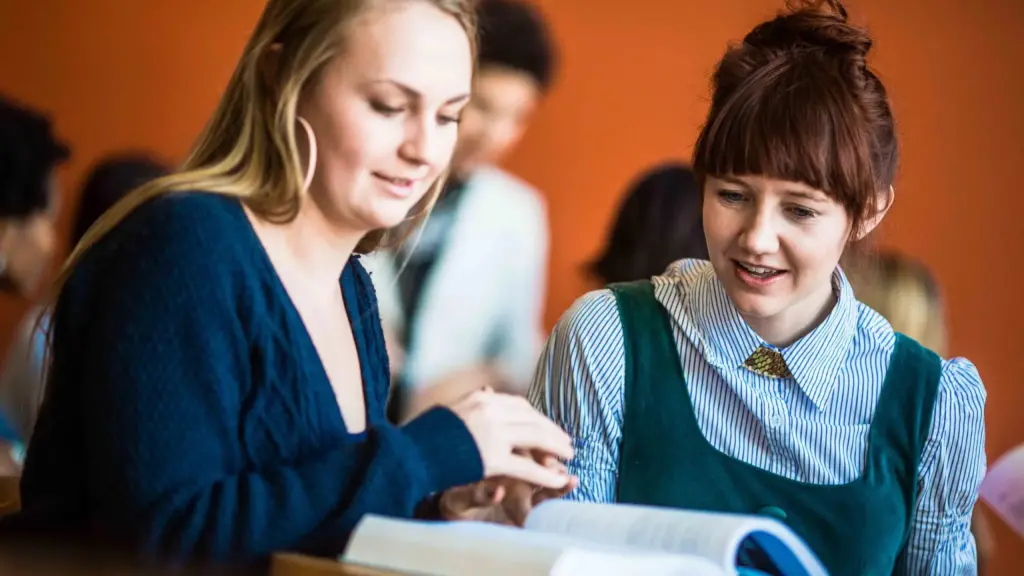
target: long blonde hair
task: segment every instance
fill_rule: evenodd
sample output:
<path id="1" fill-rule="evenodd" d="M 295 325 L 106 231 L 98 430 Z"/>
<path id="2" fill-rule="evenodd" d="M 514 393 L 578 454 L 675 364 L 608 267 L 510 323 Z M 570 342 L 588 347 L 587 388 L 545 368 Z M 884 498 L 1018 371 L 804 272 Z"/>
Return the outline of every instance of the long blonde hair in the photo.
<path id="1" fill-rule="evenodd" d="M 296 110 L 301 92 L 344 47 L 345 37 L 356 17 L 373 7 L 397 0 L 269 0 L 214 113 L 180 170 L 136 189 L 111 208 L 92 225 L 64 263 L 54 283 L 48 305 L 52 306 L 82 256 L 130 213 L 150 199 L 173 192 L 197 190 L 240 198 L 257 215 L 271 222 L 289 222 L 297 216 L 302 199 L 305 173 L 296 138 Z M 357 244 L 356 251 L 363 254 L 402 241 L 425 218 L 444 184 L 442 175 L 398 227 L 370 232 Z M 476 20 L 473 0 L 401 0 L 427 2 L 457 19 L 468 35 L 474 57 L 476 53 Z M 275 51 L 277 82 L 268 81 L 264 60 L 270 51 Z"/>
<path id="2" fill-rule="evenodd" d="M 894 330 L 908 336 L 941 355 L 945 353 L 947 336 L 943 301 L 937 282 L 925 266 L 907 256 L 894 252 L 881 252 L 874 255 L 865 255 L 851 263 L 846 270 L 858 300 L 869 306 L 888 320 Z"/>

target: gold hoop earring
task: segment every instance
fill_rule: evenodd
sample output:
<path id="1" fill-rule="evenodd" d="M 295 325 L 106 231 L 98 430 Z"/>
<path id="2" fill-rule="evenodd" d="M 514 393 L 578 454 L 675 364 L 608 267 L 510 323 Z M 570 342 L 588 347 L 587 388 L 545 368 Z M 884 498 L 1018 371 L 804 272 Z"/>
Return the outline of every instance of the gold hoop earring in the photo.
<path id="1" fill-rule="evenodd" d="M 302 188 L 302 192 L 306 193 L 311 185 L 315 172 L 317 160 L 317 144 L 314 132 L 310 124 L 302 116 L 296 116 L 297 121 L 302 126 L 306 133 L 309 150 L 309 162 L 304 174 L 304 179 Z"/>

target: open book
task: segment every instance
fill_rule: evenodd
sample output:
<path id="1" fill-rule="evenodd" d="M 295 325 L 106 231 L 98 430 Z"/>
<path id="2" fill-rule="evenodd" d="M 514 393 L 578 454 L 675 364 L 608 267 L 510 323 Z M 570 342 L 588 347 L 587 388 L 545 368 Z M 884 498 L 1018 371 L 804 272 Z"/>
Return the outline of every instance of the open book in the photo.
<path id="1" fill-rule="evenodd" d="M 494 576 L 628 575 L 661 576 L 714 576 L 760 574 L 772 576 L 827 576 L 826 570 L 805 543 L 783 524 L 771 518 L 616 504 L 595 504 L 554 500 L 540 504 L 530 514 L 523 529 L 475 522 L 431 522 L 393 519 L 370 515 L 360 521 L 342 557 L 343 561 L 405 573 L 439 576 L 465 576 L 483 574 Z"/>

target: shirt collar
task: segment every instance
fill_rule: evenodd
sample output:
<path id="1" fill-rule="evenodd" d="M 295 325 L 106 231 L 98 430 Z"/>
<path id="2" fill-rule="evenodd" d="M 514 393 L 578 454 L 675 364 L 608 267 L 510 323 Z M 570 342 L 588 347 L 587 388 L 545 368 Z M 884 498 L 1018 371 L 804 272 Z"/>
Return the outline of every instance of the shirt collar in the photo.
<path id="1" fill-rule="evenodd" d="M 857 306 L 852 289 L 844 273 L 837 267 L 832 278 L 833 289 L 838 293 L 837 302 L 825 320 L 804 337 L 780 351 L 797 384 L 820 411 L 825 409 L 835 389 L 838 374 L 857 330 Z M 709 363 L 721 369 L 742 369 L 743 362 L 760 346 L 773 347 L 764 342 L 742 318 L 730 300 L 723 286 L 710 265 L 704 268 L 696 282 L 696 288 L 686 300 L 691 316 L 695 321 L 703 351 Z"/>

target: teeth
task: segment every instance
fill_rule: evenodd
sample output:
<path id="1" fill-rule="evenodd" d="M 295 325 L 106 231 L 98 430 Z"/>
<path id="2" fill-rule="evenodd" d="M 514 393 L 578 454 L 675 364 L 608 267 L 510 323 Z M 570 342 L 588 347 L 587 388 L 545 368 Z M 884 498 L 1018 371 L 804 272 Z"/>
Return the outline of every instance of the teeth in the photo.
<path id="1" fill-rule="evenodd" d="M 743 263 L 739 263 L 743 268 L 754 275 L 765 276 L 778 272 L 774 269 L 763 267 L 751 266 Z"/>
<path id="2" fill-rule="evenodd" d="M 394 184 L 401 186 L 407 186 L 411 184 L 411 180 L 400 178 L 395 178 L 391 177 L 383 176 L 383 179 Z"/>

